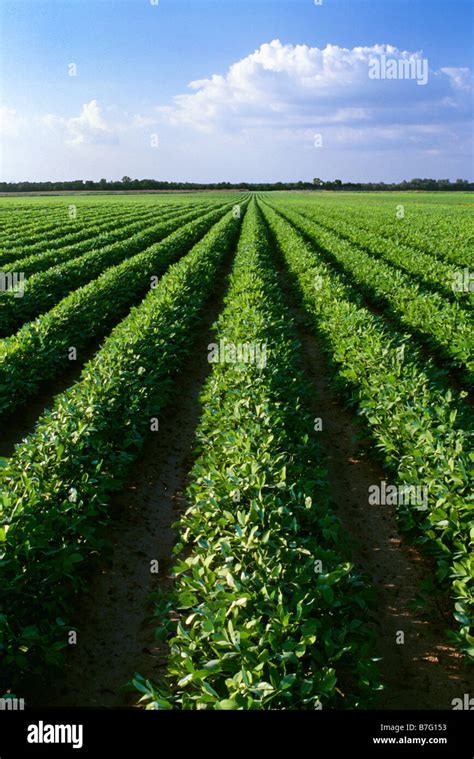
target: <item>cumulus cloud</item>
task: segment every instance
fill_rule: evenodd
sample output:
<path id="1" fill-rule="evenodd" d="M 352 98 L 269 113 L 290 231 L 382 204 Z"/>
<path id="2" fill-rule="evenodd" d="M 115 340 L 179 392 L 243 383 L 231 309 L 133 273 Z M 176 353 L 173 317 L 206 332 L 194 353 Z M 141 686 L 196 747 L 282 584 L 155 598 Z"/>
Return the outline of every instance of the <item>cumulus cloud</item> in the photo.
<path id="1" fill-rule="evenodd" d="M 112 131 L 105 121 L 100 108 L 96 100 L 93 100 L 83 105 L 80 116 L 67 120 L 66 125 L 69 135 L 69 139 L 72 144 L 101 144 L 115 142 L 114 135 Z"/>
<path id="2" fill-rule="evenodd" d="M 423 62 L 423 53 L 404 51 L 387 44 L 348 48 L 329 44 L 322 48 L 271 41 L 230 66 L 227 71 L 190 82 L 187 94 L 178 94 L 167 104 L 145 109 L 144 113 L 129 113 L 122 108 L 93 99 L 68 113 L 33 114 L 26 119 L 12 108 L 4 107 L 0 111 L 2 133 L 19 142 L 27 129 L 33 130 L 45 151 L 49 148 L 55 153 L 63 146 L 65 159 L 81 173 L 88 157 L 93 156 L 93 166 L 118 166 L 117 156 L 124 156 L 144 174 L 150 170 L 150 160 L 159 160 L 159 171 L 175 179 L 177 166 L 184 166 L 182 178 L 223 177 L 227 170 L 237 177 L 243 170 L 249 178 L 277 171 L 291 179 L 297 166 L 301 176 L 310 165 L 317 176 L 342 174 L 351 166 L 366 172 L 368 159 L 386 163 L 384 177 L 393 177 L 394 166 L 409 166 L 405 175 L 437 173 L 439 165 L 451 165 L 456 176 L 472 150 L 470 127 L 472 72 L 468 67 L 429 68 L 428 82 L 424 87 L 409 79 L 375 79 L 370 77 L 371 61 L 382 57 L 402 63 L 408 60 Z M 150 152 L 150 132 L 159 132 L 169 150 Z M 420 158 L 442 156 L 446 160 L 432 167 Z M 118 150 L 94 150 L 94 146 L 119 145 Z M 315 134 L 322 136 L 322 150 L 317 149 Z M 218 173 L 209 175 L 209 165 Z"/>
<path id="3" fill-rule="evenodd" d="M 55 114 L 46 114 L 40 118 L 41 125 L 51 132 L 56 132 L 58 138 L 62 136 L 66 144 L 77 146 L 84 145 L 119 145 L 121 134 L 150 127 L 158 122 L 155 114 L 145 115 L 137 114 L 131 115 L 124 111 L 112 106 L 107 108 L 105 112 L 95 98 L 89 102 L 84 104 L 78 116 L 66 117 Z"/>
<path id="4" fill-rule="evenodd" d="M 42 124 L 49 129 L 60 131 L 64 133 L 65 141 L 71 145 L 110 144 L 117 144 L 118 140 L 117 130 L 113 125 L 106 122 L 97 100 L 93 99 L 88 103 L 83 104 L 82 109 L 79 116 L 67 118 L 51 114 L 47 114 L 41 118 Z"/>
<path id="5" fill-rule="evenodd" d="M 286 44 L 274 40 L 261 45 L 254 53 L 231 65 L 226 74 L 214 74 L 211 78 L 193 81 L 188 85 L 192 93 L 175 95 L 172 104 L 158 109 L 162 117 L 173 125 L 193 126 L 203 131 L 238 131 L 252 129 L 279 129 L 315 127 L 334 124 L 353 125 L 362 122 L 368 124 L 418 123 L 429 105 L 431 118 L 440 116 L 441 112 L 460 106 L 469 82 L 469 69 L 442 68 L 440 76 L 431 77 L 427 86 L 417 87 L 411 79 L 388 80 L 369 78 L 370 62 L 384 56 L 388 59 L 423 61 L 423 52 L 401 51 L 394 46 L 383 44 L 349 49 L 330 44 L 323 48 Z"/>

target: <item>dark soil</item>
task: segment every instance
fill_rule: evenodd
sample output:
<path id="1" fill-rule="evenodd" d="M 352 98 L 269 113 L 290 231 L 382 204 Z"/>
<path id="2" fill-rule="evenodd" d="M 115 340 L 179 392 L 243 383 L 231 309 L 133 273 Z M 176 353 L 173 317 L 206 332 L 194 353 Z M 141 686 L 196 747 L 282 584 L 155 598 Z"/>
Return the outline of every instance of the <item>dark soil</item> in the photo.
<path id="1" fill-rule="evenodd" d="M 170 570 L 175 533 L 172 527 L 185 507 L 184 490 L 192 463 L 195 432 L 201 413 L 199 394 L 208 373 L 207 346 L 212 340 L 212 325 L 222 306 L 222 298 L 215 297 L 208 303 L 192 354 L 176 381 L 175 399 L 160 419 L 160 431 L 150 437 L 124 491 L 113 499 L 111 510 L 116 516 L 109 535 L 113 544 L 112 561 L 92 578 L 88 593 L 80 600 L 76 621 L 79 631 L 77 644 L 69 649 L 64 673 L 49 689 L 23 694 L 30 705 L 109 707 L 136 705 L 140 694 L 124 687 L 136 671 L 153 680 L 163 672 L 167 654 L 166 645 L 155 641 L 151 593 L 171 587 Z M 287 274 L 283 272 L 282 283 L 302 347 L 302 358 L 306 374 L 315 391 L 311 410 L 323 420 L 322 442 L 326 453 L 332 501 L 348 537 L 354 569 L 365 574 L 377 591 L 377 615 L 373 624 L 384 689 L 378 701 L 379 709 L 450 709 L 452 700 L 472 691 L 462 655 L 447 642 L 446 631 L 451 625 L 450 600 L 438 594 L 427 599 L 422 607 L 417 602 L 422 582 L 433 575 L 433 563 L 400 535 L 393 507 L 368 505 L 368 486 L 388 480 L 355 415 L 335 393 L 332 373 L 313 328 L 288 283 Z M 38 409 L 30 407 L 24 424 L 26 430 Z M 159 561 L 159 574 L 150 572 L 150 561 Z M 225 275 L 216 291 L 224 294 Z M 397 633 L 404 632 L 404 643 L 397 643 Z"/>
<path id="2" fill-rule="evenodd" d="M 452 709 L 451 700 L 473 691 L 474 681 L 469 682 L 466 660 L 458 650 L 447 642 L 446 632 L 452 625 L 451 601 L 438 594 L 419 603 L 422 582 L 434 575 L 434 563 L 406 541 L 399 531 L 394 507 L 368 505 L 368 486 L 391 480 L 378 462 L 376 453 L 372 451 L 355 413 L 347 407 L 335 393 L 331 370 L 308 317 L 299 306 L 295 295 L 283 277 L 283 284 L 300 340 L 305 371 L 315 391 L 313 405 L 314 415 L 322 419 L 321 441 L 327 454 L 327 465 L 332 498 L 335 510 L 350 540 L 352 561 L 356 570 L 364 573 L 377 592 L 377 612 L 374 630 L 376 638 L 375 655 L 381 657 L 380 670 L 384 687 L 376 706 L 380 709 Z M 398 632 L 404 632 L 404 643 L 397 643 Z"/>
<path id="3" fill-rule="evenodd" d="M 151 596 L 156 590 L 165 591 L 171 584 L 169 572 L 173 562 L 172 552 L 176 537 L 172 527 L 185 507 L 184 492 L 188 473 L 192 465 L 195 430 L 201 414 L 200 391 L 210 369 L 207 346 L 213 340 L 212 325 L 220 312 L 229 266 L 220 277 L 219 298 L 213 297 L 205 310 L 201 325 L 195 336 L 195 347 L 175 382 L 174 400 L 159 419 L 159 431 L 151 435 L 140 458 L 135 464 L 126 489 L 112 499 L 110 510 L 117 515 L 110 529 L 109 537 L 113 545 L 112 561 L 92 578 L 87 594 L 80 601 L 75 622 L 79 630 L 77 644 L 69 647 L 64 674 L 45 695 L 44 688 L 25 694 L 28 704 L 40 706 L 101 707 L 111 708 L 136 704 L 141 694 L 127 686 L 135 672 L 154 680 L 163 670 L 167 654 L 167 646 L 155 640 Z M 156 559 L 160 565 L 158 574 L 151 572 L 151 563 Z"/>

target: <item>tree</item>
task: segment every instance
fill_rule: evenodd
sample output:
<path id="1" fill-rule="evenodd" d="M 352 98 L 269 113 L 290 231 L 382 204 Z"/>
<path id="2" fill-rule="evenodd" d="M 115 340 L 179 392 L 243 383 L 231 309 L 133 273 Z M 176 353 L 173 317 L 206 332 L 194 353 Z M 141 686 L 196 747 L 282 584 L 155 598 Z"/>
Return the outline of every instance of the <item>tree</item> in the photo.
<path id="1" fill-rule="evenodd" d="M 132 179 L 126 175 L 122 177 L 122 183 L 126 184 L 132 181 Z"/>

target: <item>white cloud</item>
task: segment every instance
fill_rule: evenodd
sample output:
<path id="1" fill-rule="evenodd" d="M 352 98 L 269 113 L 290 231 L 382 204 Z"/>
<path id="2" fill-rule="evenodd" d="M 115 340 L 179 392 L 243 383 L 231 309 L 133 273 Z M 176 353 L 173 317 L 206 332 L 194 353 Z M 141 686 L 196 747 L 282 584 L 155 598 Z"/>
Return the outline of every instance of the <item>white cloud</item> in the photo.
<path id="1" fill-rule="evenodd" d="M 462 90 L 468 92 L 473 89 L 473 75 L 469 68 L 465 67 L 444 67 L 439 70 L 448 77 L 454 89 Z"/>
<path id="2" fill-rule="evenodd" d="M 330 44 L 323 48 L 286 44 L 277 40 L 261 45 L 256 51 L 231 65 L 228 70 L 190 83 L 188 94 L 177 94 L 170 103 L 136 113 L 93 99 L 66 112 L 18 114 L 12 106 L 0 109 L 0 123 L 12 146 L 3 157 L 4 176 L 37 178 L 155 176 L 173 180 L 205 181 L 284 180 L 308 177 L 393 180 L 418 176 L 463 176 L 472 152 L 470 127 L 472 74 L 469 68 L 429 68 L 428 84 L 419 87 L 413 80 L 375 80 L 368 77 L 371 58 L 383 55 L 403 61 L 413 55 L 418 61 L 424 54 L 401 51 L 391 45 L 345 48 Z M 160 149 L 151 149 L 150 133 L 159 133 Z M 315 147 L 315 134 L 322 134 L 322 147 Z M 29 131 L 35 136 L 31 141 L 22 138 Z"/>
<path id="3" fill-rule="evenodd" d="M 131 116 L 127 113 L 112 106 L 106 109 L 106 114 L 95 98 L 88 103 L 83 104 L 79 116 L 71 117 L 59 116 L 55 114 L 46 114 L 40 118 L 40 122 L 48 131 L 56 132 L 57 136 L 62 136 L 66 144 L 75 145 L 119 145 L 121 134 L 135 130 L 139 130 L 157 123 L 156 115 L 144 115 L 136 114 Z"/>
<path id="4" fill-rule="evenodd" d="M 109 127 L 102 116 L 100 108 L 96 100 L 93 100 L 83 105 L 81 113 L 78 117 L 67 120 L 66 125 L 69 135 L 69 141 L 73 144 L 101 144 L 109 142 L 113 139 L 113 135 Z"/>
<path id="5" fill-rule="evenodd" d="M 429 118 L 438 116 L 437 110 L 457 108 L 461 89 L 465 89 L 469 69 L 441 69 L 444 75 L 430 79 L 428 85 L 419 88 L 411 79 L 381 80 L 369 78 L 370 61 L 383 55 L 396 60 L 423 60 L 423 53 L 402 51 L 393 46 L 384 44 L 349 49 L 330 44 L 322 49 L 305 45 L 282 44 L 278 39 L 260 46 L 254 53 L 231 65 L 226 74 L 214 74 L 211 78 L 193 81 L 189 85 L 192 93 L 175 95 L 172 104 L 158 109 L 163 118 L 172 125 L 191 126 L 203 131 L 242 131 L 250 129 L 302 129 L 340 123 L 348 125 L 363 121 L 374 125 L 418 122 L 428 106 L 431 110 Z"/>
<path id="6" fill-rule="evenodd" d="M 156 116 L 146 116 L 138 114 L 135 114 L 131 119 L 122 125 L 122 129 L 137 128 L 141 128 L 156 125 L 157 121 Z"/>
<path id="7" fill-rule="evenodd" d="M 80 114 L 76 117 L 67 118 L 53 114 L 47 114 L 41 118 L 41 123 L 46 127 L 51 130 L 62 132 L 66 143 L 73 145 L 108 144 L 116 144 L 118 141 L 116 130 L 112 125 L 107 123 L 103 115 L 97 100 L 93 99 L 88 103 L 83 104 Z"/>

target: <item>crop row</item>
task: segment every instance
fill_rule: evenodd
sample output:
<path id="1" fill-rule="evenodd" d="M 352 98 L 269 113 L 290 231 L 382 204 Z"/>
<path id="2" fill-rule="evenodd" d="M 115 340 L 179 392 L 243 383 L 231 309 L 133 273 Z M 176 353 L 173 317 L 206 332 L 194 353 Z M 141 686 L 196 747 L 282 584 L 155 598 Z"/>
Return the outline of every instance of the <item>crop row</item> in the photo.
<path id="1" fill-rule="evenodd" d="M 289 219 L 320 252 L 354 281 L 368 299 L 383 309 L 404 328 L 410 331 L 433 350 L 442 354 L 446 362 L 454 368 L 461 369 L 468 384 L 472 381 L 474 366 L 474 334 L 470 315 L 456 303 L 449 302 L 437 293 L 428 293 L 394 266 L 372 257 L 362 249 L 349 243 L 295 212 L 284 209 L 279 212 Z"/>
<path id="2" fill-rule="evenodd" d="M 95 357 L 85 368 L 78 383 L 56 399 L 53 407 L 38 422 L 35 432 L 19 445 L 3 470 L 0 516 L 4 519 L 0 531 L 0 605 L 0 668 L 6 687 L 10 687 L 16 674 L 62 663 L 73 597 L 83 586 L 87 573 L 81 570 L 93 552 L 104 552 L 106 545 L 104 527 L 110 518 L 108 506 L 112 493 L 121 486 L 131 463 L 137 456 L 150 429 L 151 419 L 158 416 L 172 393 L 173 379 L 191 349 L 193 332 L 225 256 L 230 252 L 238 234 L 240 223 L 229 211 L 187 255 L 171 267 L 161 281 L 111 334 Z"/>
<path id="3" fill-rule="evenodd" d="M 0 229 L 0 242 L 2 249 L 6 242 L 9 245 L 37 245 L 39 237 L 49 238 L 51 242 L 65 233 L 74 233 L 89 225 L 100 221 L 105 215 L 119 218 L 123 215 L 139 213 L 149 208 L 154 208 L 158 211 L 166 206 L 172 205 L 178 209 L 181 205 L 197 199 L 188 195 L 180 197 L 150 197 L 141 199 L 139 203 L 133 202 L 126 198 L 120 200 L 108 198 L 94 199 L 85 204 L 82 199 L 73 197 L 66 198 L 53 209 L 46 210 L 40 205 L 30 205 L 16 208 L 12 211 L 6 211 L 0 205 L 3 215 L 4 226 Z M 11 223 L 5 227 L 5 214 L 11 215 Z M 74 206 L 76 211 L 75 215 L 70 216 L 70 206 Z M 214 198 L 204 200 L 214 202 Z"/>
<path id="4" fill-rule="evenodd" d="M 83 198 L 70 197 L 45 212 L 45 208 L 38 204 L 17 207 L 13 210 L 5 210 L 5 205 L 0 205 L 0 222 L 4 222 L 0 229 L 0 258 L 2 258 L 5 245 L 12 247 L 27 246 L 35 249 L 37 245 L 56 245 L 56 239 L 66 235 L 79 233 L 96 223 L 101 223 L 104 218 L 114 217 L 120 219 L 154 209 L 158 215 L 163 207 L 174 207 L 178 212 L 181 207 L 194 202 L 204 203 L 210 206 L 222 202 L 222 194 L 206 194 L 200 193 L 190 194 L 186 193 L 182 195 L 143 196 L 138 203 L 136 198 L 131 199 L 125 196 L 120 199 L 108 197 L 95 198 L 85 203 Z M 237 203 L 246 198 L 242 192 L 226 193 L 226 201 Z M 74 207 L 75 211 L 74 215 L 70 215 L 70 206 Z"/>
<path id="5" fill-rule="evenodd" d="M 57 239 L 73 233 L 81 232 L 102 219 L 104 215 L 104 209 L 99 207 L 93 207 L 86 210 L 82 206 L 80 215 L 70 216 L 69 209 L 71 202 L 66 202 L 58 209 L 53 217 L 37 218 L 37 208 L 29 209 L 26 213 L 28 218 L 21 223 L 16 219 L 13 233 L 5 234 L 0 238 L 2 259 L 7 252 L 5 248 L 17 250 L 24 247 L 30 247 L 34 248 L 40 243 L 42 245 L 55 243 Z M 108 205 L 106 214 L 120 219 L 129 209 L 119 205 Z"/>
<path id="6" fill-rule="evenodd" d="M 170 219 L 136 233 L 127 239 L 104 247 L 99 247 L 77 258 L 58 265 L 46 271 L 32 275 L 24 284 L 24 291 L 21 298 L 11 289 L 0 297 L 0 336 L 9 336 L 23 324 L 50 309 L 70 292 L 96 278 L 105 270 L 142 251 L 147 247 L 169 235 L 182 225 L 204 214 L 199 209 L 190 211 L 182 215 L 175 215 Z M 210 213 L 224 213 L 224 210 L 210 211 Z"/>
<path id="7" fill-rule="evenodd" d="M 107 231 L 100 231 L 96 226 L 95 233 L 91 230 L 89 237 L 81 242 L 38 254 L 14 261 L 1 268 L 5 272 L 22 272 L 27 278 L 37 272 L 46 270 L 63 262 L 72 260 L 81 256 L 93 249 L 104 248 L 112 244 L 126 239 L 146 229 L 150 225 L 154 226 L 174 218 L 178 219 L 188 213 L 209 210 L 207 206 L 195 204 L 181 207 L 178 211 L 174 208 L 165 210 L 158 215 L 155 211 L 147 211 L 142 217 L 131 220 L 111 223 Z"/>
<path id="8" fill-rule="evenodd" d="M 0 253 L 0 260 L 3 270 L 27 271 L 28 264 L 36 262 L 41 256 L 54 255 L 54 251 L 60 249 L 64 259 L 67 254 L 66 248 L 73 252 L 74 247 L 79 250 L 86 250 L 93 247 L 93 237 L 100 237 L 103 245 L 113 241 L 113 234 L 127 225 L 137 224 L 141 221 L 152 220 L 158 221 L 166 215 L 177 214 L 193 208 L 212 208 L 220 202 L 199 201 L 192 200 L 187 203 L 170 203 L 151 206 L 150 204 L 140 207 L 122 207 L 117 213 L 110 213 L 108 207 L 99 209 L 81 225 L 77 225 L 77 220 L 72 221 L 66 218 L 63 222 L 64 234 L 56 237 L 52 240 L 41 239 L 35 243 L 27 246 L 13 248 Z"/>
<path id="9" fill-rule="evenodd" d="M 474 237 L 472 230 L 472 221 L 469 215 L 465 214 L 461 215 L 458 210 L 445 209 L 441 212 L 421 213 L 413 218 L 409 215 L 405 217 L 408 221 L 396 227 L 396 235 L 411 247 L 416 248 L 439 259 L 443 259 L 459 266 L 473 266 Z"/>
<path id="10" fill-rule="evenodd" d="M 314 207 L 307 205 L 297 205 L 295 210 L 336 234 L 368 252 L 371 256 L 380 257 L 416 278 L 423 286 L 436 290 L 449 299 L 457 299 L 460 305 L 473 306 L 474 296 L 456 289 L 456 284 L 459 273 L 459 267 L 433 257 L 433 256 L 386 237 L 375 231 L 367 224 L 363 227 L 357 227 L 342 214 L 315 214 Z"/>
<path id="11" fill-rule="evenodd" d="M 106 238 L 109 233 L 149 219 L 158 216 L 156 209 L 145 208 L 140 213 L 134 212 L 108 215 L 104 218 L 103 211 L 78 230 L 72 233 L 65 230 L 64 235 L 53 240 L 41 240 L 33 245 L 14 248 L 10 248 L 8 252 L 4 251 L 0 254 L 0 262 L 3 271 L 14 270 L 29 273 L 28 266 L 42 260 L 45 255 L 54 256 L 58 251 L 62 251 L 87 250 L 87 245 L 93 245 L 93 238 L 101 236 Z M 159 214 L 176 212 L 175 208 L 163 207 Z M 65 224 L 71 223 L 66 221 Z"/>
<path id="12" fill-rule="evenodd" d="M 171 264 L 193 246 L 226 211 L 222 209 L 213 211 L 186 224 L 158 243 L 102 273 L 97 279 L 74 291 L 48 312 L 22 327 L 14 336 L 0 341 L 0 414 L 11 413 L 26 400 L 34 395 L 41 382 L 52 378 L 67 366 L 70 348 L 75 347 L 75 360 L 80 360 L 81 352 L 93 338 L 103 335 L 111 326 L 123 317 L 131 306 L 147 293 L 154 278 L 161 276 Z"/>
<path id="13" fill-rule="evenodd" d="M 252 347 L 257 360 L 218 360 L 201 396 L 204 412 L 198 431 L 198 457 L 191 475 L 187 510 L 179 524 L 181 538 L 175 552 L 182 555 L 174 569 L 175 583 L 171 595 L 162 600 L 157 610 L 160 638 L 170 636 L 166 682 L 156 685 L 136 676 L 135 683 L 150 709 L 305 709 L 358 706 L 375 683 L 367 629 L 367 589 L 340 553 L 340 528 L 329 506 L 323 459 L 315 438 L 311 416 L 301 403 L 308 391 L 299 363 L 298 348 L 274 269 L 263 222 L 254 204 L 245 217 L 225 308 L 217 324 L 216 344 Z M 179 622 L 167 620 L 170 608 L 179 614 Z"/>
<path id="14" fill-rule="evenodd" d="M 10 207 L 1 206 L 0 223 L 0 242 L 3 244 L 5 240 L 13 240 L 25 235 L 29 230 L 33 230 L 36 226 L 42 229 L 46 229 L 64 218 L 65 207 L 64 203 L 53 208 L 47 207 L 22 205 L 16 204 Z"/>
<path id="15" fill-rule="evenodd" d="M 356 228 L 370 229 L 373 233 L 407 246 L 414 251 L 424 252 L 434 260 L 462 267 L 473 265 L 474 239 L 469 211 L 462 212 L 458 209 L 443 208 L 442 212 L 438 209 L 430 208 L 425 206 L 421 208 L 409 200 L 399 196 L 393 199 L 388 208 L 378 207 L 368 203 L 347 207 L 345 204 L 343 216 L 347 223 Z M 341 217 L 341 209 L 329 208 L 327 203 L 324 207 L 317 203 L 322 218 L 331 218 L 336 219 Z"/>
<path id="16" fill-rule="evenodd" d="M 368 427 L 387 468 L 397 485 L 426 488 L 428 498 L 418 503 L 401 503 L 398 507 L 401 526 L 433 552 L 437 562 L 437 578 L 442 583 L 449 579 L 455 602 L 454 614 L 460 631 L 455 635 L 465 649 L 474 654 L 474 640 L 469 633 L 469 615 L 472 608 L 473 555 L 471 549 L 474 532 L 472 521 L 472 501 L 473 495 L 469 432 L 461 427 L 472 416 L 451 390 L 442 393 L 431 379 L 429 362 L 420 359 L 419 353 L 403 334 L 390 329 L 383 320 L 358 304 L 351 286 L 328 266 L 314 249 L 308 245 L 294 227 L 268 206 L 264 204 L 263 211 L 290 272 L 296 281 L 304 306 L 314 320 L 314 326 L 331 360 L 335 375 Z"/>

